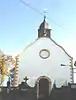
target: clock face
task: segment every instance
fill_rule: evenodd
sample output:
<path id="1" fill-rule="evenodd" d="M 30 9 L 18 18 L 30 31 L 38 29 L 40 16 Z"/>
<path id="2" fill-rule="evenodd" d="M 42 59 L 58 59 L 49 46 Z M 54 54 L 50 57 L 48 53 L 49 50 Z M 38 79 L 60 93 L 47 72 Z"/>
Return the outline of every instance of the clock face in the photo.
<path id="1" fill-rule="evenodd" d="M 40 50 L 39 54 L 41 58 L 45 59 L 49 57 L 50 55 L 50 54 L 49 50 L 45 49 L 41 49 L 43 50 Z"/>

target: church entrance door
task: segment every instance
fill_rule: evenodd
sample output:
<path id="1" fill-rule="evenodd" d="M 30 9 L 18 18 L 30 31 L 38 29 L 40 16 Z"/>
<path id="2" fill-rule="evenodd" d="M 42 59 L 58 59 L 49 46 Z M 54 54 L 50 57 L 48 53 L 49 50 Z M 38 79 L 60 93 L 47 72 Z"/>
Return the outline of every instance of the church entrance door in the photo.
<path id="1" fill-rule="evenodd" d="M 49 94 L 49 81 L 46 79 L 42 78 L 41 80 L 40 78 L 39 85 L 39 95 L 46 96 L 50 95 Z"/>
<path id="2" fill-rule="evenodd" d="M 45 76 L 42 76 L 38 78 L 37 83 L 37 94 L 38 98 L 43 98 L 49 96 L 50 86 L 51 88 L 51 83 L 50 79 Z"/>

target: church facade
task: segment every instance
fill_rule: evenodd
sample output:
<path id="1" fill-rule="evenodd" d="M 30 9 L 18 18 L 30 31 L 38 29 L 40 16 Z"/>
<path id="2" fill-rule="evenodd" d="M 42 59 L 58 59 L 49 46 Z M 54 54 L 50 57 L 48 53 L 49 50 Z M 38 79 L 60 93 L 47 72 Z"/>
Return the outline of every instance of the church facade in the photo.
<path id="1" fill-rule="evenodd" d="M 32 43 L 30 44 L 32 45 L 27 46 L 24 51 L 19 57 L 18 75 L 17 84 L 14 85 L 19 85 L 23 80 L 25 76 L 26 78 L 27 76 L 28 80 L 27 82 L 29 86 L 34 87 L 36 84 L 37 86 L 38 91 L 36 92 L 39 92 L 40 86 L 41 83 L 43 87 L 43 83 L 44 85 L 43 89 L 47 83 L 46 81 L 48 81 L 49 94 L 52 88 L 54 83 L 55 83 L 57 87 L 61 87 L 61 86 L 66 84 L 67 85 L 69 83 L 73 83 L 74 79 L 73 81 L 73 59 L 65 50 L 65 49 L 54 41 L 51 36 L 51 29 L 50 29 L 48 24 L 45 20 L 45 17 L 44 19 L 40 26 L 39 25 L 38 34 L 38 38 Z M 43 81 L 43 82 L 41 81 L 42 79 Z M 37 94 L 38 96 L 38 93 Z"/>

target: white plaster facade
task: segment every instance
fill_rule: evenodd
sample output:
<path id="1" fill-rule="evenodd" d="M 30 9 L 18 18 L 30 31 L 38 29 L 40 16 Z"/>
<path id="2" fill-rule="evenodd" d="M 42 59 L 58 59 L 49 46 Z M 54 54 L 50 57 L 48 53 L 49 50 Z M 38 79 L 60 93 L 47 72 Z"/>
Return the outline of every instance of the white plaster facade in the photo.
<path id="1" fill-rule="evenodd" d="M 54 41 L 50 38 L 44 37 L 40 37 L 42 38 L 39 38 L 33 43 L 29 46 L 25 48 L 24 52 L 19 56 L 19 64 L 18 73 L 19 77 L 18 80 L 18 84 L 20 84 L 23 80 L 23 79 L 26 75 L 29 78 L 28 83 L 29 85 L 33 87 L 34 86 L 36 81 L 38 77 L 43 76 L 48 76 L 51 80 L 53 86 L 54 81 L 56 83 L 57 87 L 63 86 L 62 85 L 66 82 L 71 82 L 73 81 L 72 70 L 71 70 L 73 66 L 72 63 L 72 57 L 69 56 L 63 48 L 59 45 L 54 42 L 56 41 Z M 40 57 L 39 52 L 43 49 L 44 49 L 48 50 L 50 54 L 48 58 L 44 59 Z M 47 56 L 47 53 L 45 52 L 41 55 Z M 61 64 L 64 64 L 68 66 L 61 66 Z"/>

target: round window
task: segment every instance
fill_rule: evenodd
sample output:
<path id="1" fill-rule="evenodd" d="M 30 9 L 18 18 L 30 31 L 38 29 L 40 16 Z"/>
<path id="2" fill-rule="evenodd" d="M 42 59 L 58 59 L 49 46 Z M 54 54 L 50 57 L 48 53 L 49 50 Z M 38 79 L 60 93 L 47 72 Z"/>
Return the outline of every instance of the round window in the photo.
<path id="1" fill-rule="evenodd" d="M 49 57 L 50 55 L 50 54 L 49 50 L 45 49 L 41 49 L 43 50 L 40 50 L 39 54 L 41 58 L 45 59 Z"/>

